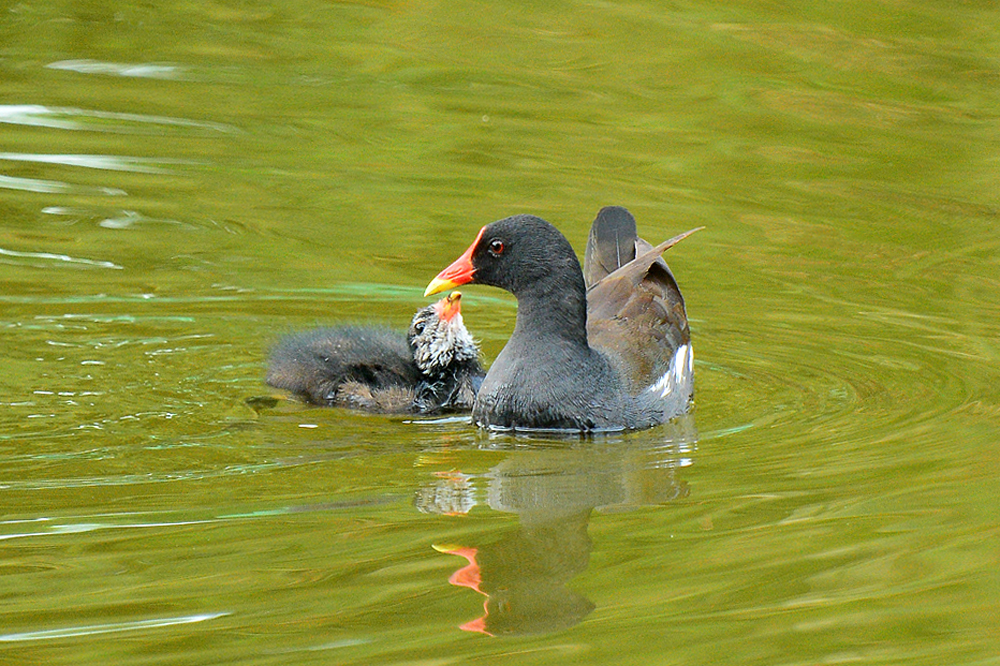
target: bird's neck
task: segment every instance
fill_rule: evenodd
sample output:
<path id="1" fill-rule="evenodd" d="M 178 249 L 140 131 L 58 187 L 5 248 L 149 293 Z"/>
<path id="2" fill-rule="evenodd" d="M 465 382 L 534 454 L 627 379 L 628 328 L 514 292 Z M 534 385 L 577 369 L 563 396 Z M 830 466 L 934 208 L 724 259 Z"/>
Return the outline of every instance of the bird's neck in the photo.
<path id="1" fill-rule="evenodd" d="M 582 273 L 552 277 L 538 281 L 519 290 L 517 294 L 518 308 L 513 336 L 518 337 L 524 344 L 533 345 L 537 341 L 554 338 L 587 348 L 588 344 L 586 329 L 587 319 L 586 293 Z"/>

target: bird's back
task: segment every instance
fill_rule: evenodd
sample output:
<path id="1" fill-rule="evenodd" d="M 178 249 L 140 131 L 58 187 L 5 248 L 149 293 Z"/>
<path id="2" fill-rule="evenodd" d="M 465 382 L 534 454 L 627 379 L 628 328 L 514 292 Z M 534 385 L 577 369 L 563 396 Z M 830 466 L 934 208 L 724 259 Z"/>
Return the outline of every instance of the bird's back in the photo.
<path id="1" fill-rule="evenodd" d="M 328 405 L 337 404 L 338 395 L 344 386 L 363 385 L 375 390 L 393 387 L 412 387 L 421 381 L 421 374 L 412 359 L 412 353 L 403 335 L 386 329 L 357 327 L 320 329 L 287 337 L 278 344 L 272 352 L 266 380 L 269 385 L 290 391 L 315 404 Z"/>

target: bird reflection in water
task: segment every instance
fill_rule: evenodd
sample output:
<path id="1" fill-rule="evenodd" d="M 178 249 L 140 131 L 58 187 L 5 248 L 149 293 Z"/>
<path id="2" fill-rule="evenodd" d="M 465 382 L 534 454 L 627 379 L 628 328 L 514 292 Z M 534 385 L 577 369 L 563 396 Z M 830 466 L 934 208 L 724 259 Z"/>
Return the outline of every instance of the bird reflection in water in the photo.
<path id="1" fill-rule="evenodd" d="M 589 566 L 592 544 L 587 530 L 592 511 L 617 511 L 666 503 L 688 494 L 686 483 L 678 479 L 678 470 L 691 464 L 696 438 L 692 417 L 686 416 L 666 428 L 656 429 L 657 437 L 623 437 L 615 441 L 581 443 L 579 447 L 512 450 L 508 457 L 482 475 L 451 470 L 432 473 L 436 480 L 419 489 L 415 502 L 421 512 L 449 516 L 462 516 L 477 506 L 519 515 L 519 526 L 498 539 L 481 544 L 435 544 L 435 550 L 464 558 L 468 562 L 449 577 L 450 584 L 469 588 L 485 596 L 483 616 L 459 625 L 462 630 L 496 636 L 550 633 L 577 625 L 596 608 L 593 602 L 569 583 Z M 450 455 L 439 464 L 449 465 L 455 460 Z M 433 456 L 424 462 L 434 465 Z"/>

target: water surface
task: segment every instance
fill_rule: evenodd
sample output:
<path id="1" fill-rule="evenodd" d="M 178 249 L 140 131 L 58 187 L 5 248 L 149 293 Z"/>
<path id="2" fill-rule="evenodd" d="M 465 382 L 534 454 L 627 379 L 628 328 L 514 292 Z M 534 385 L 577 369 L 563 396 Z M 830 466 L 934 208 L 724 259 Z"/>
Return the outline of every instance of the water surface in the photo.
<path id="1" fill-rule="evenodd" d="M 0 20 L 0 332 L 5 360 L 0 382 L 0 658 L 11 663 L 457 663 L 996 664 L 998 641 L 998 308 L 997 15 L 991 4 L 753 3 L 320 3 L 273 4 L 41 2 L 9 5 Z M 554 222 L 582 253 L 590 221 L 607 204 L 626 205 L 654 243 L 698 225 L 708 228 L 667 253 L 688 302 L 696 360 L 696 408 L 689 418 L 649 431 L 583 441 L 511 438 L 478 432 L 462 419 L 414 420 L 246 400 L 272 394 L 262 381 L 268 347 L 286 332 L 350 321 L 406 326 L 429 279 L 463 250 L 483 223 L 523 211 Z M 465 319 L 492 361 L 511 332 L 516 304 L 497 290 L 470 286 L 463 300 Z"/>

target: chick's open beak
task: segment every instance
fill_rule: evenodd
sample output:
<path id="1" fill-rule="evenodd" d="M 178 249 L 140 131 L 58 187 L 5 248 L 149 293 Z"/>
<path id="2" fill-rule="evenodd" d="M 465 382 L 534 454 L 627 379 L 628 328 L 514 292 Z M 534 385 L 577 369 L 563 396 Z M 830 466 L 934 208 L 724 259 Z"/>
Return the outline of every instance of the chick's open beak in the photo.
<path id="1" fill-rule="evenodd" d="M 461 292 L 457 291 L 453 291 L 452 293 L 438 301 L 435 305 L 436 311 L 440 320 L 450 323 L 453 318 L 461 313 Z"/>

